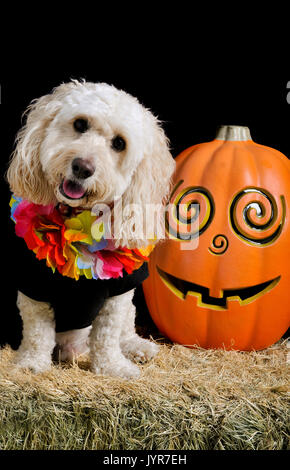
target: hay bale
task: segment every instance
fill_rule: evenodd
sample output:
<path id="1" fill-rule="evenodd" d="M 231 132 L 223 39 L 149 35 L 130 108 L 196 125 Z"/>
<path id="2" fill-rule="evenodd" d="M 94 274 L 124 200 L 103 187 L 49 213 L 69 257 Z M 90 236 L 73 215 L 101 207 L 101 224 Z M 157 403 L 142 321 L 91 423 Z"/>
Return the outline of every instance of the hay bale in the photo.
<path id="1" fill-rule="evenodd" d="M 39 375 L 34 375 L 29 371 L 18 370 L 10 364 L 14 353 L 10 348 L 3 349 L 0 354 L 0 449 L 58 449 L 181 450 L 232 449 L 236 450 L 289 449 L 289 368 L 286 341 L 281 341 L 272 347 L 259 352 L 242 352 L 217 350 L 189 349 L 179 345 L 166 344 L 160 337 L 161 351 L 152 362 L 141 366 L 142 372 L 140 379 L 131 382 L 95 375 L 90 372 L 88 358 L 84 358 L 72 366 L 55 364 L 50 371 Z"/>

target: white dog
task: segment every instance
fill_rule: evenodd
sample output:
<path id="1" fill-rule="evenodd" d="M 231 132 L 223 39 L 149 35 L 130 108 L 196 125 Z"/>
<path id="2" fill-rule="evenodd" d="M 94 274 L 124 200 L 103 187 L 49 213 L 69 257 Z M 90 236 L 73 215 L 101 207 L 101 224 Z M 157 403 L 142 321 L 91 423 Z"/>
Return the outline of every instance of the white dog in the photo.
<path id="1" fill-rule="evenodd" d="M 130 204 L 137 204 L 145 214 L 147 204 L 164 204 L 170 189 L 170 182 L 175 166 L 168 148 L 168 141 L 157 119 L 132 96 L 107 84 L 72 81 L 55 88 L 52 93 L 33 101 L 28 108 L 26 124 L 19 132 L 7 175 L 11 190 L 15 195 L 33 203 L 43 205 L 52 204 L 56 206 L 60 204 L 76 208 L 91 209 L 98 203 L 112 204 L 115 198 L 122 198 L 123 207 Z M 38 373 L 50 368 L 53 349 L 58 342 L 61 359 L 67 359 L 84 352 L 89 341 L 92 372 L 100 374 L 130 378 L 139 376 L 139 368 L 130 359 L 142 361 L 151 359 L 158 351 L 157 345 L 138 336 L 135 331 L 135 308 L 132 302 L 134 289 L 120 295 L 107 298 L 90 327 L 55 334 L 55 322 L 54 313 L 49 303 L 36 301 L 19 291 L 17 304 L 23 321 L 23 340 L 16 354 L 16 363 L 22 367 L 28 367 Z M 133 248 L 149 245 L 149 239 L 139 234 L 137 239 L 133 232 L 138 222 L 135 213 L 121 217 L 119 236 L 114 246 Z M 156 234 L 156 228 L 153 214 L 149 224 Z M 162 224 L 162 211 L 159 212 L 157 224 Z"/>

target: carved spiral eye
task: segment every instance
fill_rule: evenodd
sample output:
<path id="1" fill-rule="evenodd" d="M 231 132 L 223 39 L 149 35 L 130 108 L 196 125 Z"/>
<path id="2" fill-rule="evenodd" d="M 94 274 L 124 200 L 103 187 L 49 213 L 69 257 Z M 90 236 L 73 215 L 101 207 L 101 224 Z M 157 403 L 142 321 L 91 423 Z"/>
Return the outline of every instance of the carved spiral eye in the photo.
<path id="1" fill-rule="evenodd" d="M 202 187 L 187 187 L 177 194 L 171 203 L 167 207 L 165 223 L 167 233 L 170 237 L 178 240 L 189 241 L 203 233 L 211 222 L 214 214 L 214 204 L 213 199 L 209 191 Z M 173 190 L 172 197 L 183 181 L 182 179 Z"/>
<path id="2" fill-rule="evenodd" d="M 247 243 L 255 245 L 266 246 L 274 242 L 280 236 L 285 220 L 286 208 L 284 196 L 280 196 L 280 203 L 278 208 L 275 198 L 267 190 L 254 187 L 248 187 L 236 194 L 230 206 L 230 223 L 235 233 Z"/>

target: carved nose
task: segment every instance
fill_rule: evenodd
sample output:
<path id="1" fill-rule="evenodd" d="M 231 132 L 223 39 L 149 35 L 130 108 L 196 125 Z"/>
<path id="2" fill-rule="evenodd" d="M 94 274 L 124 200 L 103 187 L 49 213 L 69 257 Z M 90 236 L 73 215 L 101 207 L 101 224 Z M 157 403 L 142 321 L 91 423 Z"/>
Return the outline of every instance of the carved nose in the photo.
<path id="1" fill-rule="evenodd" d="M 217 234 L 213 239 L 210 248 L 209 246 L 209 251 L 214 254 L 217 255 L 221 255 L 227 251 L 229 243 L 228 239 L 225 235 L 221 234 Z"/>
<path id="2" fill-rule="evenodd" d="M 81 158 L 75 158 L 72 163 L 72 171 L 74 176 L 79 179 L 86 179 L 93 175 L 93 174 L 95 170 L 94 166 L 88 161 Z"/>

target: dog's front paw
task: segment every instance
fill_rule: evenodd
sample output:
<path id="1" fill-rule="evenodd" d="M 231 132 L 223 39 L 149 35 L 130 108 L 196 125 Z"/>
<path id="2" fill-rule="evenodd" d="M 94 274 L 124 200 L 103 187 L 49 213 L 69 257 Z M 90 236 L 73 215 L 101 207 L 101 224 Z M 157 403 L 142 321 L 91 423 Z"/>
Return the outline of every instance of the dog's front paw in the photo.
<path id="1" fill-rule="evenodd" d="M 29 369 L 34 373 L 36 374 L 41 373 L 47 371 L 51 368 L 51 358 L 43 358 L 38 355 L 37 356 L 31 355 L 23 355 L 16 353 L 13 362 L 15 366 L 20 368 L 23 369 Z"/>
<path id="2" fill-rule="evenodd" d="M 104 360 L 104 358 L 99 359 L 93 359 L 91 365 L 91 369 L 94 373 L 114 377 L 118 377 L 123 378 L 128 380 L 133 379 L 137 379 L 140 375 L 140 371 L 137 365 L 134 364 L 123 356 L 119 356 L 118 358 L 111 358 L 108 360 Z"/>
<path id="3" fill-rule="evenodd" d="M 142 338 L 135 334 L 133 337 L 123 341 L 121 344 L 121 348 L 123 353 L 126 357 L 135 361 L 143 363 L 148 361 L 152 359 L 159 351 L 160 347 L 156 344 L 146 339 Z"/>

